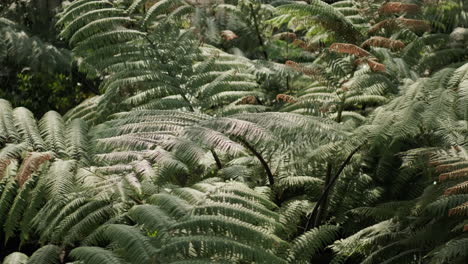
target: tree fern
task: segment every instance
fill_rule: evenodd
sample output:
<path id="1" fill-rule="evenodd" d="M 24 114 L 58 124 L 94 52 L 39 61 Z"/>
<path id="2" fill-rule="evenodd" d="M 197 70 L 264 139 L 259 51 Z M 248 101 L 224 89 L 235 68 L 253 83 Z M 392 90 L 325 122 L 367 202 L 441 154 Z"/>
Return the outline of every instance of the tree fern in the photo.
<path id="1" fill-rule="evenodd" d="M 14 263 L 22 264 L 26 264 L 28 260 L 28 256 L 22 253 L 18 252 L 15 252 L 10 254 L 6 257 L 5 258 L 2 263 L 9 264 L 16 264 Z"/>
<path id="2" fill-rule="evenodd" d="M 42 247 L 33 253 L 29 259 L 27 263 L 36 264 L 42 263 L 47 264 L 55 264 L 60 263 L 60 251 L 61 251 L 59 247 L 51 244 L 52 245 L 47 245 Z"/>
<path id="3" fill-rule="evenodd" d="M 75 259 L 87 263 L 123 263 L 127 263 L 110 251 L 100 247 L 79 247 L 74 249 L 70 252 L 70 256 Z"/>
<path id="4" fill-rule="evenodd" d="M 289 253 L 288 260 L 291 264 L 293 262 L 300 263 L 306 263 L 309 261 L 310 257 L 317 253 L 319 250 L 323 250 L 324 248 L 335 240 L 338 234 L 338 228 L 331 226 L 321 226 L 320 228 L 311 230 L 298 237 L 293 241 L 292 240 L 292 245 Z M 305 250 L 307 247 L 307 251 Z"/>

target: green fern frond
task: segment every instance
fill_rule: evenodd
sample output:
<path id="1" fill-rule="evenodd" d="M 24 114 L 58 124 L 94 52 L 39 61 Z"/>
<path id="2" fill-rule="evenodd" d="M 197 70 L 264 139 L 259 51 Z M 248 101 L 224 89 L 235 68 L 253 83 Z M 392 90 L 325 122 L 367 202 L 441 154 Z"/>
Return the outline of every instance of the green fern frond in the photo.
<path id="1" fill-rule="evenodd" d="M 13 113 L 14 117 L 14 123 L 18 129 L 19 133 L 24 141 L 28 142 L 35 150 L 41 151 L 45 150 L 45 143 L 42 138 L 40 134 L 39 129 L 33 115 L 29 110 L 25 108 L 20 107 L 15 109 L 14 109 Z"/>
<path id="2" fill-rule="evenodd" d="M 170 9 L 174 9 L 180 6 L 181 5 L 185 4 L 184 1 L 178 0 L 163 0 L 165 1 L 160 1 L 152 6 L 151 7 L 147 12 L 145 17 L 143 20 L 143 24 L 144 26 L 148 26 L 153 19 L 158 16 L 164 14 Z"/>
<path id="3" fill-rule="evenodd" d="M 9 211 L 8 216 L 4 223 L 4 227 L 5 241 L 6 243 L 18 230 L 20 222 L 28 204 L 30 195 L 32 191 L 35 187 L 37 183 L 38 179 L 38 175 L 34 175 L 26 181 L 23 186 L 21 186 L 13 202 Z"/>
<path id="4" fill-rule="evenodd" d="M 13 142 L 19 139 L 19 135 L 14 125 L 13 108 L 12 110 L 11 104 L 7 101 L 3 99 L 0 99 L 0 143 L 11 142 Z"/>
<path id="5" fill-rule="evenodd" d="M 75 259 L 84 263 L 94 264 L 100 264 L 98 263 L 107 264 L 122 264 L 127 263 L 114 253 L 113 252 L 100 247 L 77 247 L 70 252 L 70 256 Z"/>
<path id="6" fill-rule="evenodd" d="M 188 214 L 193 207 L 186 201 L 182 199 L 172 195 L 164 193 L 159 193 L 161 194 L 156 194 L 149 197 L 148 202 L 155 205 L 159 206 L 163 211 L 167 212 L 170 217 L 180 218 Z"/>
<path id="7" fill-rule="evenodd" d="M 454 195 L 446 197 L 443 197 L 430 204 L 426 207 L 427 212 L 434 216 L 439 216 L 439 217 L 447 215 L 448 215 L 449 208 L 450 209 L 460 205 L 468 200 L 468 194 L 461 194 L 457 195 Z"/>
<path id="8" fill-rule="evenodd" d="M 288 261 L 291 263 L 307 263 L 310 258 L 321 250 L 324 250 L 325 247 L 333 242 L 338 236 L 338 232 L 339 228 L 332 226 L 325 226 L 327 225 L 314 229 L 313 229 L 296 238 L 292 243 L 292 245 L 288 255 Z"/>
<path id="9" fill-rule="evenodd" d="M 121 16 L 125 13 L 121 9 L 115 8 L 109 7 L 111 8 L 93 9 L 84 13 L 82 9 L 76 8 L 70 11 L 77 12 L 77 9 L 82 12 L 71 21 L 65 24 L 64 28 L 60 34 L 63 37 L 69 39 L 79 30 L 83 28 L 87 24 L 102 18 L 117 16 Z M 69 6 L 67 10 L 71 8 Z M 67 20 L 62 22 L 68 22 Z"/>
<path id="10" fill-rule="evenodd" d="M 181 258 L 200 257 L 207 257 L 214 256 L 221 253 L 224 256 L 233 256 L 233 258 L 259 263 L 287 263 L 286 261 L 265 250 L 256 247 L 248 246 L 232 240 L 224 238 L 218 238 L 206 236 L 191 236 L 189 237 L 173 238 L 170 243 L 161 248 L 161 256 L 170 257 L 173 259 Z M 191 244 L 195 248 L 204 248 L 204 251 L 196 250 L 192 253 L 191 253 Z"/>
<path id="11" fill-rule="evenodd" d="M 461 238 L 459 239 L 455 239 L 450 241 L 434 252 L 430 252 L 432 253 L 428 254 L 433 256 L 430 263 L 442 263 L 450 261 L 461 260 L 466 259 L 468 256 L 467 254 L 468 250 L 468 238 Z"/>
<path id="12" fill-rule="evenodd" d="M 167 213 L 162 210 L 158 207 L 153 205 L 138 205 L 133 207 L 129 211 L 129 216 L 136 222 L 143 227 L 151 232 L 160 230 L 165 229 L 172 225 L 173 220 L 167 214 Z"/>
<path id="13" fill-rule="evenodd" d="M 183 221 L 172 226 L 171 229 L 174 233 L 175 237 L 190 235 L 190 236 L 197 235 L 211 235 L 215 237 L 217 236 L 228 237 L 235 241 L 240 242 L 246 245 L 257 246 L 261 245 L 261 248 L 268 248 L 275 249 L 283 247 L 288 244 L 264 229 L 238 220 L 234 218 L 214 216 L 195 216 L 193 218 Z M 251 238 L 253 234 L 258 238 L 253 244 Z"/>
<path id="14" fill-rule="evenodd" d="M 108 7 L 112 6 L 110 2 L 99 0 L 92 1 L 88 0 L 81 0 L 79 1 L 75 1 L 66 7 L 64 11 L 58 15 L 60 17 L 56 24 L 56 25 L 67 24 L 74 20 L 77 17 L 82 14 L 88 12 L 86 11 L 96 10 L 97 8 L 101 8 Z"/>
<path id="15" fill-rule="evenodd" d="M 149 237 L 145 236 L 139 232 L 137 228 L 125 225 L 112 224 L 107 227 L 104 232 L 107 237 L 126 253 L 125 255 L 128 261 L 134 263 L 150 263 L 155 260 L 155 251 L 150 242 Z"/>
<path id="16" fill-rule="evenodd" d="M 363 36 L 350 21 L 336 8 L 326 3 L 319 1 L 310 1 L 310 4 L 289 4 L 283 5 L 277 8 L 282 14 L 287 13 L 298 16 L 305 17 L 311 17 L 323 26 L 323 27 L 336 32 L 337 33 L 343 34 L 342 37 L 349 41 L 353 42 L 357 40 Z"/>
<path id="17" fill-rule="evenodd" d="M 61 116 L 57 112 L 51 111 L 45 114 L 39 122 L 39 128 L 42 136 L 44 140 L 47 145 L 47 149 L 59 155 L 65 155 L 65 134 L 64 136 L 65 129 L 64 122 Z"/>
<path id="18" fill-rule="evenodd" d="M 33 253 L 29 259 L 27 263 L 30 264 L 59 264 L 60 262 L 60 256 L 61 250 L 58 246 L 50 244 L 42 247 Z"/>
<path id="19" fill-rule="evenodd" d="M 2 263 L 7 264 L 26 264 L 29 258 L 28 256 L 20 252 L 14 252 L 5 257 Z"/>
<path id="20" fill-rule="evenodd" d="M 96 34 L 102 31 L 103 27 L 107 29 L 120 26 L 123 24 L 130 24 L 136 22 L 130 18 L 124 17 L 109 17 L 108 18 L 106 14 L 105 18 L 94 20 L 84 26 L 78 28 L 78 30 L 74 31 L 73 35 L 69 39 L 69 43 L 74 46 Z"/>

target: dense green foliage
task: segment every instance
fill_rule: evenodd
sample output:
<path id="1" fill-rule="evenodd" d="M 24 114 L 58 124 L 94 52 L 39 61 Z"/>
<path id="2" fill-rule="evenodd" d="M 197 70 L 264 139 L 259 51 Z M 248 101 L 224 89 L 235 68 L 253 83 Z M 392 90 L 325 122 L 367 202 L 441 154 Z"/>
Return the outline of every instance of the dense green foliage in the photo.
<path id="1" fill-rule="evenodd" d="M 5 48 L 0 41 L 0 57 L 13 51 L 11 42 L 25 49 L 19 53 L 30 65 L 45 64 L 54 76 L 59 76 L 64 61 L 76 64 L 81 74 L 99 85 L 100 95 L 89 98 L 62 115 L 52 110 L 36 120 L 32 111 L 0 99 L 0 259 L 5 263 L 99 263 L 178 263 L 466 263 L 468 259 L 468 8 L 463 0 L 390 2 L 386 1 L 268 1 L 246 0 L 233 1 L 149 0 L 78 0 L 63 3 L 56 19 L 60 39 L 67 42 L 70 51 L 51 48 L 42 42 L 32 46 L 12 37 Z M 0 18 L 1 34 L 19 34 L 12 20 Z M 40 47 L 48 47 L 43 58 L 33 56 Z M 47 80 L 43 89 L 57 89 L 53 81 Z M 75 89 L 73 82 L 66 89 Z"/>
<path id="2" fill-rule="evenodd" d="M 0 5 L 0 98 L 8 99 L 13 105 L 26 107 L 39 116 L 50 110 L 54 110 L 64 113 L 85 99 L 98 93 L 94 80 L 86 80 L 78 71 L 72 60 L 71 52 L 57 36 L 54 23 L 54 17 L 61 2 L 60 0 L 42 0 L 38 1 L 32 0 L 11 1 L 5 0 Z"/>

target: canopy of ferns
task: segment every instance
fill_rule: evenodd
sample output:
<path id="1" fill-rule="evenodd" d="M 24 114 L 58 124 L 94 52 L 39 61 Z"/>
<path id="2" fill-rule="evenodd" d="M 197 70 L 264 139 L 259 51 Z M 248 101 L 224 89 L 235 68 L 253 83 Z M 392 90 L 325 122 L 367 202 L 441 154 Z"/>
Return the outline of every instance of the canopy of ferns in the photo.
<path id="1" fill-rule="evenodd" d="M 0 98 L 0 263 L 56 264 L 247 263 L 435 263 L 468 263 L 468 50 L 468 6 L 461 0 L 431 1 L 358 1 L 305 1 L 77 0 L 58 4 L 55 29 L 69 51 L 60 50 L 37 38 L 32 42 L 13 20 L 0 18 L 0 60 L 46 66 L 59 73 L 65 65 L 75 65 L 82 75 L 99 86 L 99 95 L 90 97 L 62 115 L 52 110 L 42 115 Z M 42 8 L 55 1 L 37 1 Z"/>

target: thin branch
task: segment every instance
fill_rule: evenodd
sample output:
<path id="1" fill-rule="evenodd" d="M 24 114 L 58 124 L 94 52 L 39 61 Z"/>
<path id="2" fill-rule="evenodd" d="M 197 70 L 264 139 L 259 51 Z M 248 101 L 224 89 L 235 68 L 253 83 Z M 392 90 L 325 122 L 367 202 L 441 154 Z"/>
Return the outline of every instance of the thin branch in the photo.
<path id="1" fill-rule="evenodd" d="M 320 206 L 316 217 L 314 221 L 314 226 L 318 226 L 320 223 L 322 218 L 326 217 L 327 209 L 329 201 L 328 197 L 326 197 L 323 202 L 321 206 Z M 328 186 L 331 180 L 332 176 L 332 164 L 329 162 L 327 165 L 326 177 L 325 182 L 325 186 Z"/>
<path id="2" fill-rule="evenodd" d="M 244 140 L 240 138 L 239 139 L 247 149 L 248 149 L 255 155 L 262 165 L 263 166 L 268 177 L 269 183 L 272 187 L 274 184 L 274 178 L 270 168 L 269 168 L 268 164 L 260 153 L 255 150 L 255 148 Z"/>
<path id="3" fill-rule="evenodd" d="M 354 155 L 355 154 L 356 154 L 363 145 L 363 144 L 359 146 L 349 154 L 345 161 L 343 162 L 333 178 L 331 179 L 329 183 L 324 190 L 318 200 L 311 214 L 309 214 L 305 228 L 305 232 L 309 230 L 309 227 L 311 219 L 314 219 L 314 227 L 320 224 L 321 223 L 316 223 L 315 219 L 317 218 L 318 210 L 319 208 L 328 197 L 329 194 L 332 187 L 337 180 L 344 169 L 351 160 Z"/>
<path id="4" fill-rule="evenodd" d="M 268 60 L 268 55 L 265 48 L 264 41 L 261 35 L 258 24 L 257 17 L 255 13 L 255 11 L 253 7 L 253 4 L 250 4 L 251 16 L 253 20 L 255 29 L 259 44 L 261 46 L 265 60 Z"/>
<path id="5" fill-rule="evenodd" d="M 222 165 L 221 161 L 218 156 L 214 150 L 211 150 L 212 155 L 215 161 L 218 168 L 218 169 L 222 169 Z"/>

